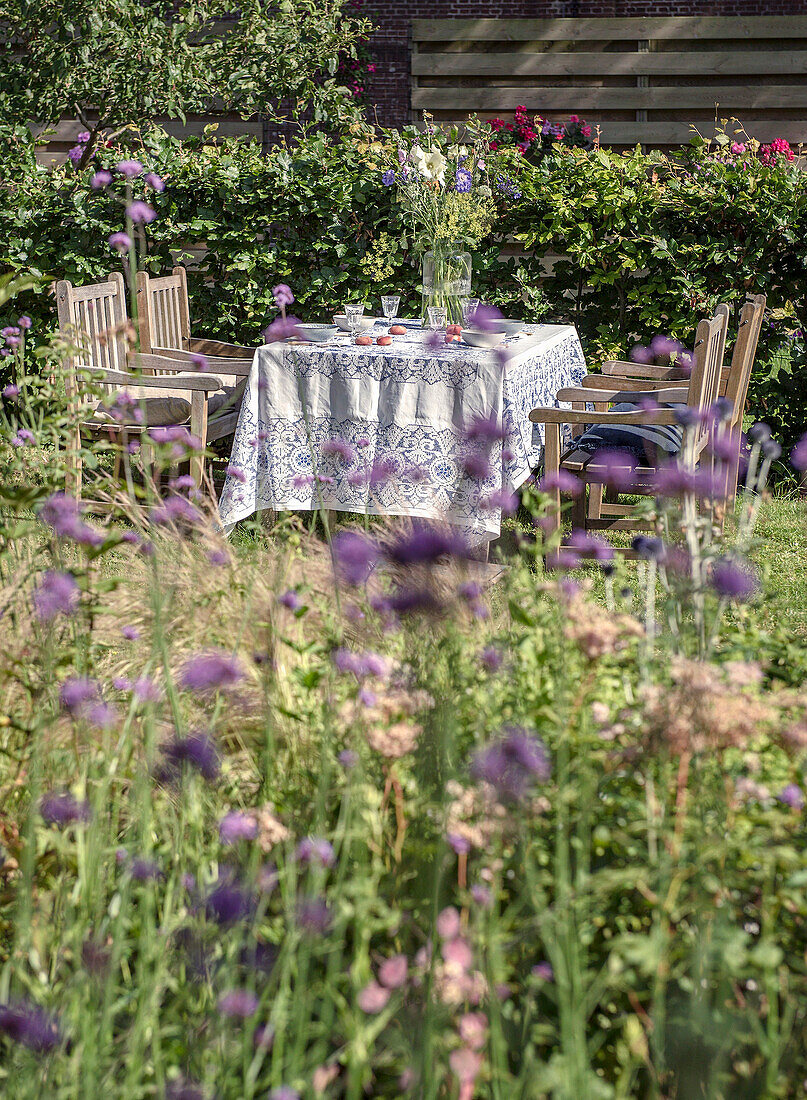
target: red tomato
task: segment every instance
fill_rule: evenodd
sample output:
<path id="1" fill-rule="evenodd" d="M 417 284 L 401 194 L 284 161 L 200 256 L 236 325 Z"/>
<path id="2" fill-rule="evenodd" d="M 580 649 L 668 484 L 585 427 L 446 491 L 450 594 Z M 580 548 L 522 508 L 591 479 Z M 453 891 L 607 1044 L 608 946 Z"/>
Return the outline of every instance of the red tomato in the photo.
<path id="1" fill-rule="evenodd" d="M 459 342 L 460 338 L 459 336 L 453 333 L 447 333 L 445 337 L 445 342 L 450 343 Z"/>
<path id="2" fill-rule="evenodd" d="M 354 344 L 364 346 L 371 345 L 373 341 L 372 337 L 364 335 L 355 338 Z"/>
<path id="3" fill-rule="evenodd" d="M 447 325 L 446 333 L 449 334 L 460 336 L 462 331 L 462 327 L 457 324 Z"/>
<path id="4" fill-rule="evenodd" d="M 382 335 L 377 338 L 376 343 L 383 346 L 389 345 L 393 342 L 392 340 L 392 336 L 388 335 Z"/>
<path id="5" fill-rule="evenodd" d="M 389 330 L 390 333 L 394 335 L 406 335 L 406 327 L 399 325 L 393 325 Z"/>

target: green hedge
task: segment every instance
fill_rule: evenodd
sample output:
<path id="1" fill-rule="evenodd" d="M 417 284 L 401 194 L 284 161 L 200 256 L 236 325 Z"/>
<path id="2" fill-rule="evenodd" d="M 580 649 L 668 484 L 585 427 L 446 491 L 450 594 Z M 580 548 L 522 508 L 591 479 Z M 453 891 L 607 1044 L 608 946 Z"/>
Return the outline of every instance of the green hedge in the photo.
<path id="1" fill-rule="evenodd" d="M 750 398 L 751 414 L 768 420 L 787 445 L 807 423 L 807 388 L 803 332 L 807 327 L 804 291 L 807 268 L 807 178 L 784 158 L 769 166 L 754 158 L 735 158 L 715 145 L 689 149 L 672 160 L 657 153 L 562 152 L 525 167 L 517 182 L 523 197 L 503 213 L 495 234 L 475 255 L 475 288 L 482 297 L 533 318 L 576 323 L 592 364 L 661 332 L 689 339 L 699 318 L 724 299 L 738 310 L 747 293 L 766 292 L 774 319 L 764 330 L 760 362 Z M 167 180 L 167 190 L 154 198 L 159 217 L 144 233 L 142 265 L 156 273 L 188 260 L 195 331 L 252 342 L 273 313 L 270 287 L 280 280 L 291 284 L 298 297 L 297 312 L 306 319 L 324 315 L 357 294 L 402 290 L 410 310 L 416 305 L 418 268 L 390 190 L 381 185 L 380 144 L 396 137 L 356 127 L 342 136 L 309 135 L 292 149 L 278 148 L 265 160 L 252 143 L 183 144 L 156 131 L 129 141 L 126 147 Z M 86 282 L 96 279 L 119 263 L 106 238 L 123 226 L 119 190 L 92 191 L 89 171 L 37 168 L 26 131 L 0 131 L 7 152 L 5 185 L 0 190 L 0 265 Z M 372 273 L 360 262 L 379 237 L 386 246 L 387 275 Z M 40 323 L 53 324 L 49 306 L 30 298 L 24 304 Z M 98 163 L 115 165 L 124 147 L 103 149 Z M 207 246 L 201 265 L 196 247 Z"/>

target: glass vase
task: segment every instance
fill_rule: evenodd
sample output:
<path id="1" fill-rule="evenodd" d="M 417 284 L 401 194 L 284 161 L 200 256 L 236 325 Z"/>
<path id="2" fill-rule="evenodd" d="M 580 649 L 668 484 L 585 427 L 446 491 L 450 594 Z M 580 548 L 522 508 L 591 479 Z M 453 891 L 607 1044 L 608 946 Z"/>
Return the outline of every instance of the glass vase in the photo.
<path id="1" fill-rule="evenodd" d="M 428 306 L 446 306 L 448 324 L 462 324 L 463 318 L 460 300 L 471 295 L 472 258 L 470 253 L 463 250 L 461 245 L 440 242 L 433 245 L 431 250 L 424 253 L 422 260 L 422 305 L 421 320 L 424 326 L 428 324 Z"/>

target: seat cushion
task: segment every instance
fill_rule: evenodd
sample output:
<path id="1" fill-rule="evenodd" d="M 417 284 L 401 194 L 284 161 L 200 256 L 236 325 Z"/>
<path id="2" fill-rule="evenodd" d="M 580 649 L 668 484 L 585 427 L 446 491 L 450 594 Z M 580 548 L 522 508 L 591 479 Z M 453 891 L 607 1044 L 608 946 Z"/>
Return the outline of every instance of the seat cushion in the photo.
<path id="1" fill-rule="evenodd" d="M 679 425 L 595 424 L 573 440 L 577 449 L 591 454 L 604 449 L 625 451 L 629 453 L 639 462 L 654 465 L 658 457 L 671 456 L 679 453 L 684 433 Z M 625 413 L 641 411 L 637 404 L 624 402 L 610 406 L 609 412 Z M 660 406 L 666 409 L 684 408 L 683 404 L 676 403 Z"/>
<path id="2" fill-rule="evenodd" d="M 222 390 L 211 394 L 209 400 L 209 417 L 216 417 L 233 412 L 237 414 L 240 410 L 247 379 L 243 379 L 236 385 L 223 385 Z"/>
<path id="3" fill-rule="evenodd" d="M 158 397 L 152 396 L 148 397 L 139 395 L 133 391 L 121 391 L 106 398 L 97 404 L 92 415 L 93 422 L 105 424 L 135 426 L 164 426 L 182 424 L 189 420 L 191 412 L 191 404 L 188 399 L 169 393 Z"/>

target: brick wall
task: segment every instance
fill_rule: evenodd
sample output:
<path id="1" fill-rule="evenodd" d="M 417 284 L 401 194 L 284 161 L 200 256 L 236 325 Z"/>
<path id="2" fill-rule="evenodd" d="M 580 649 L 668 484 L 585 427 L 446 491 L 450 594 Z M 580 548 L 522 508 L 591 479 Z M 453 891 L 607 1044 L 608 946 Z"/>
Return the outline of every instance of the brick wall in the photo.
<path id="1" fill-rule="evenodd" d="M 398 126 L 410 121 L 410 20 L 414 18 L 469 18 L 480 17 L 527 18 L 578 17 L 697 16 L 805 15 L 807 8 L 807 0 L 653 0 L 366 0 L 363 9 L 378 28 L 369 43 L 376 69 L 368 81 L 368 94 L 371 110 L 382 124 Z"/>

